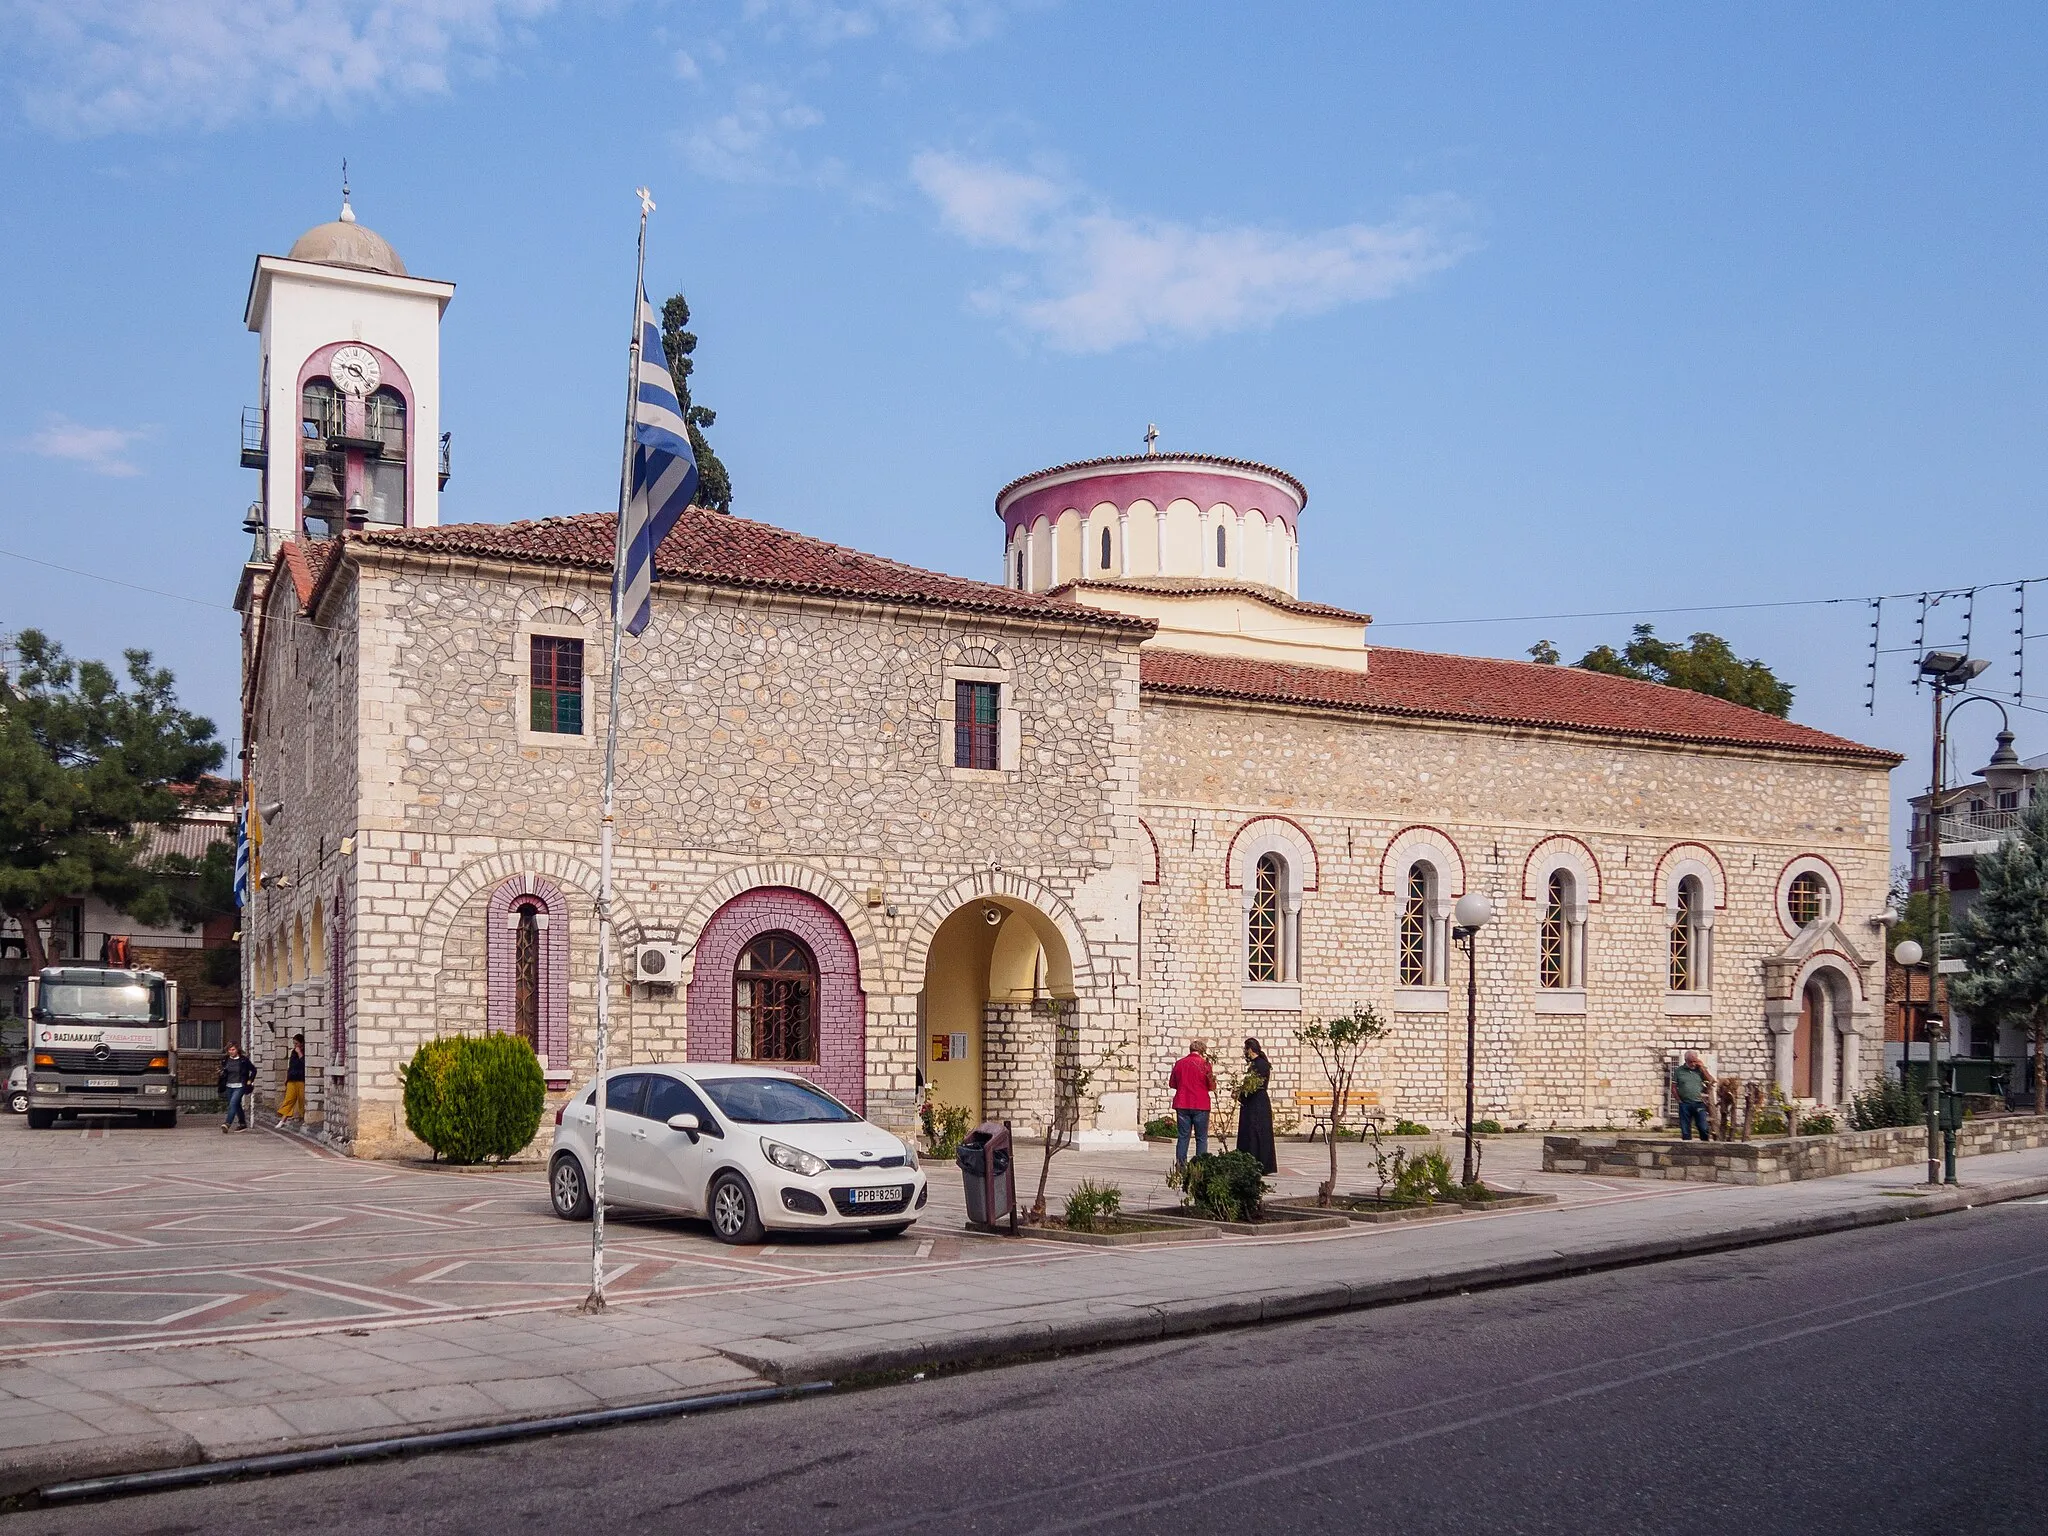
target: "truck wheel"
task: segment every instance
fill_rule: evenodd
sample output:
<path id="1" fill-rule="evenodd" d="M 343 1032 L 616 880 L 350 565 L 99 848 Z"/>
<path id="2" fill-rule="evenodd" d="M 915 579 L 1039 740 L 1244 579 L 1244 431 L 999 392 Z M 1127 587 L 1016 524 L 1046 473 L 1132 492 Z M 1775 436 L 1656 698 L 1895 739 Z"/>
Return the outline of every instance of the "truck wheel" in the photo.
<path id="1" fill-rule="evenodd" d="M 556 1158 L 550 1170 L 549 1181 L 551 1203 L 556 1215 L 567 1220 L 585 1220 L 591 1218 L 593 1202 L 580 1164 L 573 1155 L 565 1154 Z"/>
<path id="2" fill-rule="evenodd" d="M 54 1123 L 57 1113 L 53 1110 L 39 1110 L 31 1108 L 26 1111 L 28 1126 L 30 1130 L 41 1130 L 50 1128 Z"/>
<path id="3" fill-rule="evenodd" d="M 737 1174 L 728 1172 L 719 1176 L 710 1189 L 709 1208 L 713 1233 L 720 1241 L 734 1245 L 753 1245 L 761 1242 L 764 1232 L 751 1190 L 745 1180 Z"/>
<path id="4" fill-rule="evenodd" d="M 155 1125 L 160 1128 L 175 1129 L 178 1122 L 178 1112 L 174 1109 L 167 1111 L 156 1112 L 152 1118 Z"/>

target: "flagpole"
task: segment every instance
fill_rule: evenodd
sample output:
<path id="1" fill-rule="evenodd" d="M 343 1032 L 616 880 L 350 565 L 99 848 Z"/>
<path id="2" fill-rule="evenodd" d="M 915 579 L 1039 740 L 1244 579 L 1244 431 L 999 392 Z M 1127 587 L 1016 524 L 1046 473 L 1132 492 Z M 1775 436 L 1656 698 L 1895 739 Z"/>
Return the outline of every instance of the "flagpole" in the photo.
<path id="1" fill-rule="evenodd" d="M 641 348 L 640 308 L 644 289 L 645 242 L 648 214 L 656 207 L 646 187 L 637 188 L 640 214 L 621 478 L 615 538 L 608 679 L 608 723 L 603 762 L 599 892 L 597 902 L 598 944 L 596 1015 L 591 1289 L 580 1309 L 588 1313 L 604 1310 L 604 1233 L 606 1153 L 606 1088 L 611 972 L 615 773 L 620 704 L 620 677 L 623 642 L 622 603 L 626 561 L 625 533 L 632 478 L 635 409 Z"/>

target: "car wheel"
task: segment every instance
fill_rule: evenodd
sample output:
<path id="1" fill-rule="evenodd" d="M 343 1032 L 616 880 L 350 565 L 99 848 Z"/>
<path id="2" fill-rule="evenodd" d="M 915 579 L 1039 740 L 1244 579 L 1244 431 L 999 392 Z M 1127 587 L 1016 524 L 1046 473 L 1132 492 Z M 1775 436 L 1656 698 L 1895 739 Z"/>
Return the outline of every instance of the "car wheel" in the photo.
<path id="1" fill-rule="evenodd" d="M 53 1110 L 38 1110 L 31 1108 L 26 1111 L 29 1130 L 49 1129 L 54 1123 L 57 1113 Z"/>
<path id="2" fill-rule="evenodd" d="M 891 1239 L 902 1236 L 908 1229 L 911 1223 L 897 1223 L 889 1225 L 874 1227 L 868 1229 L 870 1235 L 877 1238 L 886 1239 Z"/>
<path id="3" fill-rule="evenodd" d="M 723 1242 L 735 1245 L 751 1245 L 760 1243 L 764 1232 L 750 1188 L 742 1177 L 732 1172 L 719 1175 L 711 1188 L 709 1200 L 710 1219 L 714 1235 Z"/>
<path id="4" fill-rule="evenodd" d="M 10 1095 L 8 1102 L 8 1107 L 11 1112 L 18 1114 L 26 1113 L 29 1108 L 29 1096 L 26 1091 L 19 1091 Z"/>
<path id="5" fill-rule="evenodd" d="M 555 1160 L 550 1170 L 549 1181 L 551 1204 L 557 1216 L 567 1220 L 586 1220 L 592 1215 L 593 1204 L 589 1189 L 580 1164 L 573 1155 L 564 1155 Z"/>

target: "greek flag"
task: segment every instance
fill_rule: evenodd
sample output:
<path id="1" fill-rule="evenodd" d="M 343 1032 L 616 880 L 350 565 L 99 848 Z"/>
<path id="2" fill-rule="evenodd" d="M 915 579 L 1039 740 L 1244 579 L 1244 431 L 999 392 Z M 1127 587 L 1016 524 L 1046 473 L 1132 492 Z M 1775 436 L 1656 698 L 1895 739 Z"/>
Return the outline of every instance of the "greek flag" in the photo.
<path id="1" fill-rule="evenodd" d="M 638 636 L 650 621 L 654 552 L 691 503 L 700 478 L 663 349 L 659 324 L 642 288 L 639 304 L 641 343 L 632 422 L 633 455 L 629 496 L 620 540 L 624 553 L 623 575 L 617 586 L 618 615 L 627 633 Z"/>
<path id="2" fill-rule="evenodd" d="M 244 909 L 248 903 L 251 869 L 251 852 L 248 835 L 248 811 L 245 807 L 237 814 L 235 855 L 233 873 L 233 898 L 237 910 Z"/>

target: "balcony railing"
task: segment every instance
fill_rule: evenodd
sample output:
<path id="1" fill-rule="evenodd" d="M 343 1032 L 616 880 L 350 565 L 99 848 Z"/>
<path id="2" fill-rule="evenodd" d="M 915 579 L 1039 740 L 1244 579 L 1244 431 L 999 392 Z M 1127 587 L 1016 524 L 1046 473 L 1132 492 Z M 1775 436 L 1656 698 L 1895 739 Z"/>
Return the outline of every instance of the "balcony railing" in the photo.
<path id="1" fill-rule="evenodd" d="M 267 464 L 267 414 L 263 407 L 245 407 L 242 412 L 240 465 L 245 468 L 264 469 Z"/>
<path id="2" fill-rule="evenodd" d="M 1989 809 L 1980 811 L 1952 811 L 1942 814 L 1940 828 L 1944 844 L 1972 843 L 2001 840 L 2015 832 L 2021 824 L 2025 813 L 2018 809 Z"/>

